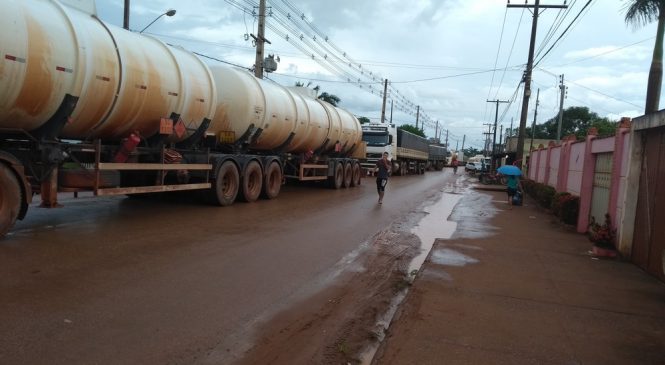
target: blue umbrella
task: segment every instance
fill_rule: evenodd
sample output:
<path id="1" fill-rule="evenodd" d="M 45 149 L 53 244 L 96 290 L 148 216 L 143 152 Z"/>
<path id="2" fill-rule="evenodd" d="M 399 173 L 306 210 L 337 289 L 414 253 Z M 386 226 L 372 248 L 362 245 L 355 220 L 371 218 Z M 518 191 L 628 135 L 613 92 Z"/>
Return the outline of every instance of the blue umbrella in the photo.
<path id="1" fill-rule="evenodd" d="M 500 167 L 496 170 L 503 175 L 510 175 L 519 176 L 523 173 L 522 172 L 517 166 L 511 165 L 505 165 Z"/>

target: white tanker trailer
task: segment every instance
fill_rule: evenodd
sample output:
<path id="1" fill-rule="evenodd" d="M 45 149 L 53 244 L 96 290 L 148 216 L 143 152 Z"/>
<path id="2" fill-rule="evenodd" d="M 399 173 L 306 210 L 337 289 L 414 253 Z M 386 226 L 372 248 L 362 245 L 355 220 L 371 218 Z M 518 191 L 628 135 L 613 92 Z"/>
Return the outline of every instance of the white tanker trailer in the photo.
<path id="1" fill-rule="evenodd" d="M 41 194 L 42 206 L 57 207 L 57 192 L 91 191 L 98 196 L 190 190 L 202 190 L 211 203 L 223 206 L 232 204 L 237 198 L 251 202 L 262 196 L 271 199 L 277 197 L 284 179 L 323 180 L 332 188 L 350 187 L 360 184 L 360 165 L 355 157 L 364 155 L 360 123 L 352 114 L 293 89 L 258 79 L 246 71 L 219 65 L 208 66 L 190 52 L 167 45 L 153 37 L 141 35 L 104 23 L 96 17 L 93 3 L 76 0 L 0 0 L 5 25 L 0 37 L 0 237 L 25 216 L 34 192 Z"/>

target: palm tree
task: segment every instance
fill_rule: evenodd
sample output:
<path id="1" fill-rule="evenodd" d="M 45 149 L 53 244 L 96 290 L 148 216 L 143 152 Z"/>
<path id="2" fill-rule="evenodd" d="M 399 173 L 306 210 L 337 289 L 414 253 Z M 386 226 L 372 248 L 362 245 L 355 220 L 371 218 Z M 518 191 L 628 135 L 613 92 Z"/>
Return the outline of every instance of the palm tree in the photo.
<path id="1" fill-rule="evenodd" d="M 663 38 L 665 30 L 665 0 L 629 0 L 625 7 L 626 11 L 625 19 L 626 23 L 638 27 L 643 26 L 656 20 L 658 21 L 657 31 L 648 81 L 645 109 L 645 114 L 656 112 L 659 108 L 659 102 L 662 82 L 663 64 Z"/>

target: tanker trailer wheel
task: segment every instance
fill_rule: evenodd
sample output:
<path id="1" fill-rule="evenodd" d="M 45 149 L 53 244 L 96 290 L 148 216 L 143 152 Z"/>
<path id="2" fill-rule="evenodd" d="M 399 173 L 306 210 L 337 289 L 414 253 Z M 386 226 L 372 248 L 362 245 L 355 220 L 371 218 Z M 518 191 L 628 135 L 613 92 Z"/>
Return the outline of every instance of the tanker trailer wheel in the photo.
<path id="1" fill-rule="evenodd" d="M 249 202 L 253 202 L 257 200 L 262 191 L 263 175 L 262 170 L 260 164 L 256 161 L 250 161 L 245 168 L 243 174 L 242 185 L 242 200 Z"/>
<path id="2" fill-rule="evenodd" d="M 266 168 L 265 179 L 263 185 L 262 197 L 269 199 L 273 199 L 277 197 L 280 191 L 282 183 L 282 173 L 281 169 L 279 165 L 276 161 L 272 161 L 269 165 L 267 169 Z"/>
<path id="3" fill-rule="evenodd" d="M 328 177 L 328 182 L 330 187 L 334 189 L 339 189 L 342 187 L 344 178 L 344 168 L 342 163 L 335 163 L 334 174 L 332 177 Z"/>
<path id="4" fill-rule="evenodd" d="M 353 175 L 352 166 L 350 162 L 348 162 L 344 164 L 344 173 L 343 186 L 344 188 L 348 188 L 352 185 Z"/>
<path id="5" fill-rule="evenodd" d="M 22 196 L 21 188 L 17 179 L 13 172 L 4 164 L 0 163 L 0 237 L 3 237 L 14 225 L 20 211 Z"/>
<path id="6" fill-rule="evenodd" d="M 361 172 L 360 165 L 358 162 L 354 162 L 352 166 L 352 178 L 351 185 L 352 187 L 357 186 L 359 186 L 361 182 Z"/>
<path id="7" fill-rule="evenodd" d="M 219 168 L 217 172 L 215 182 L 214 180 L 210 192 L 210 200 L 213 204 L 221 206 L 229 206 L 234 202 L 238 194 L 240 183 L 239 173 L 235 164 L 231 161 L 225 161 Z"/>

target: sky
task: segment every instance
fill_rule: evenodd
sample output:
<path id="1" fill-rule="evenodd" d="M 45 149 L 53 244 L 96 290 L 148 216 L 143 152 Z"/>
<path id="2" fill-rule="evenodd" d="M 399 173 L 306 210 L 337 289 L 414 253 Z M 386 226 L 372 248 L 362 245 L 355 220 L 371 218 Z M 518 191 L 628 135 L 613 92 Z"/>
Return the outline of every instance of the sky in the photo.
<path id="1" fill-rule="evenodd" d="M 390 105 L 393 100 L 392 121 L 398 125 L 416 123 L 416 106 L 420 107 L 419 124 L 424 120 L 427 137 L 435 136 L 437 121 L 442 141 L 448 136 L 451 147 L 483 147 L 488 125 L 498 119 L 497 139 L 503 130 L 519 124 L 523 87 L 520 83 L 527 60 L 533 15 L 529 9 L 507 8 L 507 0 L 346 0 L 326 1 L 304 0 L 267 0 L 269 11 L 265 52 L 279 57 L 278 69 L 266 78 L 286 86 L 292 86 L 297 82 L 310 83 L 341 98 L 340 107 L 378 123 L 381 117 L 383 80 L 390 80 L 386 118 L 391 119 Z M 616 120 L 623 116 L 635 117 L 643 114 L 647 80 L 656 31 L 656 23 L 635 29 L 624 22 L 626 0 L 567 0 L 568 10 L 550 9 L 539 12 L 535 50 L 537 54 L 527 121 L 531 126 L 539 88 L 538 124 L 557 116 L 559 108 L 559 75 L 563 74 L 567 92 L 563 107 L 584 106 L 601 116 Z M 257 34 L 257 18 L 251 14 L 259 0 L 188 0 L 185 6 L 183 0 L 131 0 L 130 29 L 138 31 L 168 9 L 177 9 L 176 15 L 159 19 L 144 32 L 166 42 L 226 62 L 247 68 L 254 64 L 255 50 L 250 34 Z M 107 23 L 122 26 L 124 0 L 96 0 L 98 16 Z M 540 0 L 544 5 L 562 5 L 565 0 Z M 325 45 L 328 52 L 311 54 L 317 44 Z M 498 117 L 495 104 L 487 100 L 513 101 L 499 104 Z M 362 70 L 361 83 L 351 77 Z M 512 4 L 524 4 L 526 0 L 513 0 Z"/>

